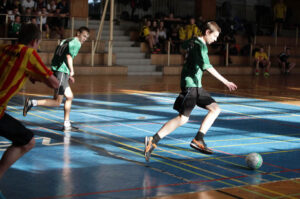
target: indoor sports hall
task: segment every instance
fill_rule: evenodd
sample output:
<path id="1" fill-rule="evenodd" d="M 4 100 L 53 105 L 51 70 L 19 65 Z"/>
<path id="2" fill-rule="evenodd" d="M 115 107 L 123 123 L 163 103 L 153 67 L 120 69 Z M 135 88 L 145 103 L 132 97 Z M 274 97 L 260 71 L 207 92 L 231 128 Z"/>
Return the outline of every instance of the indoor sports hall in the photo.
<path id="1" fill-rule="evenodd" d="M 53 90 L 42 83 L 27 81 L 21 90 L 8 103 L 6 113 L 15 118 L 34 133 L 35 147 L 13 164 L 0 179 L 0 199 L 140 199 L 144 198 L 155 199 L 295 199 L 300 198 L 300 66 L 298 37 L 299 33 L 296 21 L 300 19 L 300 15 L 296 12 L 281 26 L 276 23 L 274 27 L 270 16 L 265 14 L 262 19 L 251 15 L 249 10 L 255 7 L 254 1 L 239 3 L 235 1 L 207 0 L 162 0 L 142 1 L 137 5 L 114 0 L 99 1 L 77 0 L 67 2 L 69 13 L 59 15 L 64 22 L 63 33 L 51 28 L 49 34 L 41 26 L 42 40 L 37 51 L 45 65 L 50 68 L 52 58 L 57 46 L 65 38 L 74 37 L 78 28 L 84 25 L 90 29 L 89 38 L 81 47 L 78 54 L 74 59 L 75 82 L 69 84 L 74 94 L 70 116 L 71 123 L 79 129 L 66 132 L 62 131 L 64 120 L 64 103 L 57 107 L 33 107 L 24 118 L 23 109 L 26 98 L 43 99 L 53 99 Z M 177 52 L 171 40 L 166 40 L 163 45 L 153 51 L 146 41 L 140 41 L 140 30 L 143 17 L 159 18 L 174 23 L 182 17 L 193 15 L 215 20 L 221 24 L 229 9 L 232 16 L 247 17 L 250 24 L 261 20 L 260 29 L 263 33 L 257 31 L 249 41 L 246 34 L 249 30 L 237 29 L 234 34 L 235 45 L 220 36 L 215 45 L 208 45 L 208 54 L 210 62 L 220 74 L 237 85 L 237 90 L 230 92 L 227 87 L 206 71 L 203 75 L 202 82 L 203 88 L 210 93 L 221 108 L 221 112 L 205 136 L 206 145 L 213 150 L 213 154 L 204 154 L 190 147 L 191 143 L 208 111 L 198 107 L 193 110 L 188 122 L 178 128 L 161 140 L 151 155 L 149 162 L 144 160 L 145 136 L 152 136 L 169 120 L 177 116 L 178 112 L 172 107 L 180 91 L 181 72 L 185 63 L 182 49 Z M 255 59 L 253 51 L 263 46 L 271 64 L 268 74 L 261 67 L 258 75 L 255 70 Z M 16 41 L 16 37 L 9 37 L 10 14 L 5 13 L 0 15 L 3 20 L 1 24 L 0 45 L 11 44 Z M 289 71 L 282 71 L 278 55 L 288 48 L 291 52 L 288 64 L 295 63 L 295 67 Z M 261 168 L 252 169 L 247 166 L 245 159 L 249 153 L 259 153 L 263 161 Z M 0 152 L 1 156 L 12 143 L 4 137 L 0 137 Z M 291 12 L 300 7 L 300 3 L 290 0 L 285 0 L 284 4 Z M 171 21 L 167 16 L 171 8 L 177 18 Z M 272 11 L 278 1 L 272 1 L 268 7 Z M 241 47 L 237 54 L 231 48 L 237 44 Z M 242 47 L 247 45 L 248 51 L 243 54 Z M 32 14 L 32 16 L 42 19 L 43 15 Z M 226 20 L 221 29 L 231 24 Z M 166 14 L 165 18 L 154 13 Z M 48 18 L 58 17 L 49 14 Z M 148 10 L 143 9 L 148 4 Z"/>

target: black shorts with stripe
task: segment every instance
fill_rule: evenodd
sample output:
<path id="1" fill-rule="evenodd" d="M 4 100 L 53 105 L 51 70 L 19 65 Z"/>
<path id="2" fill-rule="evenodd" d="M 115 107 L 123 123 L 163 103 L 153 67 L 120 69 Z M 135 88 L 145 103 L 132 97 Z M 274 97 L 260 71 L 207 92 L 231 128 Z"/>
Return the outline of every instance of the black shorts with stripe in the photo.
<path id="1" fill-rule="evenodd" d="M 177 98 L 174 104 L 173 108 L 183 115 L 189 117 L 192 111 L 196 105 L 202 108 L 207 108 L 205 107 L 211 104 L 216 102 L 215 101 L 207 91 L 206 91 L 202 88 L 195 87 L 191 87 L 183 90 L 182 91 Z"/>

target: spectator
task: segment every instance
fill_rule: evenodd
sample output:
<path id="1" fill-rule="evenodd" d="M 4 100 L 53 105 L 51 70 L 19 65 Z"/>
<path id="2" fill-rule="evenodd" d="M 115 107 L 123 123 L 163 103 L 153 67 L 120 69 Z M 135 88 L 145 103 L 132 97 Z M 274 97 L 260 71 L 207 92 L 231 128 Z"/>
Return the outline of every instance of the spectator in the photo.
<path id="1" fill-rule="evenodd" d="M 19 11 L 19 8 L 18 7 L 14 7 L 12 11 L 8 11 L 9 17 L 9 23 L 16 21 L 15 20 L 15 16 L 17 15 L 21 15 Z"/>
<path id="2" fill-rule="evenodd" d="M 203 17 L 204 16 L 199 16 L 197 19 L 196 24 L 197 26 L 201 31 L 203 24 L 205 24 L 205 21 Z"/>
<path id="3" fill-rule="evenodd" d="M 187 24 L 185 28 L 186 30 L 186 38 L 187 40 L 192 38 L 193 37 L 197 37 L 202 35 L 202 34 L 200 30 L 195 23 L 195 18 L 191 17 L 189 21 L 189 22 L 188 26 Z"/>
<path id="4" fill-rule="evenodd" d="M 23 0 L 22 5 L 22 12 L 24 13 L 28 7 L 29 8 L 32 10 L 34 9 L 35 4 L 34 0 Z"/>
<path id="5" fill-rule="evenodd" d="M 279 64 L 281 71 L 282 74 L 289 74 L 291 70 L 295 67 L 296 63 L 294 62 L 289 62 L 288 60 L 290 56 L 290 48 L 285 48 L 285 51 L 279 54 L 278 59 Z"/>
<path id="6" fill-rule="evenodd" d="M 49 13 L 56 13 L 56 7 L 57 9 L 56 2 L 53 0 L 51 0 L 49 4 L 47 4 L 47 9 Z"/>
<path id="7" fill-rule="evenodd" d="M 152 34 L 150 34 L 151 21 L 149 19 L 147 20 L 146 20 L 145 24 L 142 28 L 141 32 L 140 33 L 140 41 L 145 41 L 147 42 L 150 49 L 150 53 L 153 53 L 154 51 L 154 39 Z"/>
<path id="8" fill-rule="evenodd" d="M 46 31 L 46 38 L 49 39 L 50 34 L 50 30 L 49 26 L 47 22 L 47 17 L 48 13 L 46 7 L 43 7 L 41 12 L 40 10 L 38 13 L 39 16 L 43 16 L 41 17 L 43 18 L 39 17 L 38 16 L 37 23 L 39 27 L 42 22 L 42 30 L 45 31 Z"/>
<path id="9" fill-rule="evenodd" d="M 258 76 L 259 74 L 259 68 L 263 68 L 265 69 L 264 76 L 267 77 L 269 76 L 269 71 L 271 64 L 271 63 L 268 56 L 267 55 L 264 51 L 264 48 L 262 47 L 260 47 L 259 52 L 258 50 L 255 54 L 255 60 L 256 66 L 255 75 Z"/>
<path id="10" fill-rule="evenodd" d="M 171 53 L 175 53 L 176 54 L 180 52 L 180 46 L 179 31 L 180 25 L 178 24 L 173 24 L 171 27 L 171 31 L 169 39 L 170 39 L 171 45 Z"/>
<path id="11" fill-rule="evenodd" d="M 181 19 L 179 18 L 175 18 L 173 13 L 171 12 L 168 17 L 165 17 L 164 20 L 165 26 L 167 31 L 167 35 L 169 38 L 171 33 L 172 27 L 173 26 L 171 25 L 176 24 L 181 22 Z"/>
<path id="12" fill-rule="evenodd" d="M 165 27 L 164 26 L 164 21 L 160 21 L 159 24 L 158 31 L 157 35 L 158 33 L 158 41 L 159 47 L 164 54 L 167 51 L 165 50 L 166 48 L 167 32 Z"/>
<path id="13" fill-rule="evenodd" d="M 54 12 L 52 19 L 51 17 L 50 28 L 53 30 L 60 36 L 60 39 L 63 39 L 64 35 L 64 29 L 63 18 L 61 18 L 60 10 L 61 9 L 57 8 L 55 14 Z"/>
<path id="14" fill-rule="evenodd" d="M 186 30 L 184 26 L 184 23 L 181 23 L 179 26 L 179 35 L 180 43 L 184 43 L 182 42 L 185 41 L 187 38 Z"/>
<path id="15" fill-rule="evenodd" d="M 279 35 L 280 34 L 282 30 L 282 26 L 285 21 L 287 8 L 283 0 L 279 0 L 274 6 L 274 12 L 275 28 L 274 33 Z M 276 30 L 277 28 L 277 32 L 275 32 Z"/>
<path id="16" fill-rule="evenodd" d="M 11 0 L 0 0 L 0 14 L 6 14 L 8 10 L 12 10 L 13 8 L 13 1 Z"/>
<path id="17" fill-rule="evenodd" d="M 22 23 L 27 24 L 29 24 L 31 20 L 32 16 L 32 9 L 28 7 L 27 6 L 24 16 L 22 18 Z"/>
<path id="18" fill-rule="evenodd" d="M 0 0 L 0 14 L 7 14 L 8 12 L 9 11 L 13 9 L 13 2 L 10 0 Z M 6 24 L 5 23 L 5 15 L 0 15 L 0 25 Z"/>
<path id="19" fill-rule="evenodd" d="M 154 49 L 153 53 L 156 53 L 161 50 L 158 48 L 157 47 L 159 42 L 158 39 L 158 28 L 157 21 L 155 20 L 151 22 L 153 23 L 152 24 L 150 28 L 150 34 L 152 35 L 154 43 L 153 42 L 153 47 Z"/>
<path id="20" fill-rule="evenodd" d="M 68 18 L 65 17 L 69 16 L 69 6 L 67 2 L 67 0 L 63 0 L 57 4 L 57 8 L 61 10 L 60 11 L 61 17 L 64 17 L 63 24 L 64 28 L 66 28 L 68 24 Z"/>
<path id="21" fill-rule="evenodd" d="M 8 31 L 8 36 L 11 38 L 18 38 L 20 29 L 21 29 L 21 17 L 18 15 L 17 15 L 13 18 L 15 18 L 14 20 L 11 24 Z M 14 42 L 15 41 L 11 42 L 14 43 Z"/>
<path id="22" fill-rule="evenodd" d="M 37 0 L 35 3 L 34 10 L 38 12 L 39 11 L 40 11 L 45 7 L 47 6 L 46 0 Z"/>

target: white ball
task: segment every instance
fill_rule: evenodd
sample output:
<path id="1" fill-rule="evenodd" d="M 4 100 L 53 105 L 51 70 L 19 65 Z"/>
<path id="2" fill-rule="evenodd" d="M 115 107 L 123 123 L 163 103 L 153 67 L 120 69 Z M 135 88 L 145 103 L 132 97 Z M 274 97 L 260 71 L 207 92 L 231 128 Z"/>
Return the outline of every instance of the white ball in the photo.
<path id="1" fill-rule="evenodd" d="M 252 169 L 257 169 L 261 167 L 263 163 L 263 160 L 261 155 L 257 153 L 251 153 L 247 155 L 245 160 L 248 167 Z"/>

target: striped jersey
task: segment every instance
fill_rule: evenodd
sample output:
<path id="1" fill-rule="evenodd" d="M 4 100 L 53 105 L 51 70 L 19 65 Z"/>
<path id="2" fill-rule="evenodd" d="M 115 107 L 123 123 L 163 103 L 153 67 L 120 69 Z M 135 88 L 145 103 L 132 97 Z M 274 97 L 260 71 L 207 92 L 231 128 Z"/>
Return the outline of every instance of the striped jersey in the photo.
<path id="1" fill-rule="evenodd" d="M 50 77 L 53 73 L 45 66 L 40 57 L 34 49 L 21 44 L 16 45 L 0 45 L 0 119 L 4 114 L 5 110 L 9 101 L 20 89 L 28 78 L 31 77 L 36 80 L 40 80 L 41 81 Z"/>

